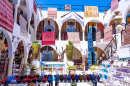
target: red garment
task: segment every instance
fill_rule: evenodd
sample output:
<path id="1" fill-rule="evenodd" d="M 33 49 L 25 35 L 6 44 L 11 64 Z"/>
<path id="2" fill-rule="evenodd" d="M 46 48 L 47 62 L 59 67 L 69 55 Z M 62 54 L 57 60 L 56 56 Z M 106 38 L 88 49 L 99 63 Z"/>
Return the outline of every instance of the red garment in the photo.
<path id="1" fill-rule="evenodd" d="M 42 32 L 42 45 L 55 45 L 55 32 Z"/>

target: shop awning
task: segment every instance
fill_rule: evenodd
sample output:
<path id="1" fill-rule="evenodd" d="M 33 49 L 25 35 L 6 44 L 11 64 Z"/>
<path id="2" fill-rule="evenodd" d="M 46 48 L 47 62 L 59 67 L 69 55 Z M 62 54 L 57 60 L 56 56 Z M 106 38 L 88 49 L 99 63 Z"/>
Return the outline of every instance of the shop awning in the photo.
<path id="1" fill-rule="evenodd" d="M 65 65 L 65 63 L 63 62 L 41 62 L 41 65 Z"/>

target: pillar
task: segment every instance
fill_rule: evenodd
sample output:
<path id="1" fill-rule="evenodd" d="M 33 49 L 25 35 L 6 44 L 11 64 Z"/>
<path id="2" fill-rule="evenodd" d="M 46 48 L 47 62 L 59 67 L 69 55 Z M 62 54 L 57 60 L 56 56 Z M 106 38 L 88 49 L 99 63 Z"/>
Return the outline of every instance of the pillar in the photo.
<path id="1" fill-rule="evenodd" d="M 118 38 L 117 49 L 121 49 L 119 48 L 123 45 L 121 45 L 122 43 L 121 36 L 121 32 L 123 28 L 123 26 L 122 25 L 118 25 L 117 24 L 116 29 L 118 32 Z"/>
<path id="2" fill-rule="evenodd" d="M 61 29 L 59 29 L 59 39 L 61 42 Z"/>
<path id="3" fill-rule="evenodd" d="M 26 20 L 28 21 L 28 32 L 29 34 L 30 22 L 31 20 L 30 19 Z"/>
<path id="4" fill-rule="evenodd" d="M 17 22 L 17 16 L 18 8 L 18 4 L 14 4 L 15 9 L 14 16 L 14 22 Z"/>
<path id="5" fill-rule="evenodd" d="M 7 58 L 9 59 L 8 70 L 8 74 L 6 75 L 10 76 L 12 74 L 12 70 L 13 60 L 15 58 Z"/>
<path id="6" fill-rule="evenodd" d="M 27 58 L 22 58 L 22 64 L 27 64 Z"/>
<path id="7" fill-rule="evenodd" d="M 85 41 L 85 30 L 83 30 L 83 41 Z"/>
<path id="8" fill-rule="evenodd" d="M 35 35 L 34 33 L 35 37 L 34 39 L 36 40 L 37 28 L 38 27 L 34 27 L 34 31 Z"/>

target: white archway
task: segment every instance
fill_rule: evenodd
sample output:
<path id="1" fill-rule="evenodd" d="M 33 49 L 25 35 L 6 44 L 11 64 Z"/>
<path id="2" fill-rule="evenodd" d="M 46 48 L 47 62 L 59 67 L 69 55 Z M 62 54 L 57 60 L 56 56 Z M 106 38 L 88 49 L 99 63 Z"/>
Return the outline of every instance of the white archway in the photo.
<path id="1" fill-rule="evenodd" d="M 11 39 L 10 35 L 12 36 L 12 34 L 10 34 L 9 36 L 10 31 L 9 33 L 6 29 L 5 31 L 5 28 L 0 27 L 0 31 L 4 31 L 3 32 L 7 40 L 8 44 L 8 58 L 12 58 L 13 57 L 13 53 L 12 50 L 13 52 L 12 43 L 12 38 Z"/>

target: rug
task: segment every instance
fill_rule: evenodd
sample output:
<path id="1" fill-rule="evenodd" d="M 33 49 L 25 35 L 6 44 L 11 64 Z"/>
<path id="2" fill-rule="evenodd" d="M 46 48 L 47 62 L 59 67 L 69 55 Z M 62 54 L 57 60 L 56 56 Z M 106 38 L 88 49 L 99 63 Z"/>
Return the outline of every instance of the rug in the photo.
<path id="1" fill-rule="evenodd" d="M 80 43 L 79 32 L 67 32 L 68 40 L 69 41 L 70 41 L 75 45 L 79 45 Z"/>
<path id="2" fill-rule="evenodd" d="M 55 32 L 42 32 L 42 45 L 55 45 Z"/>

